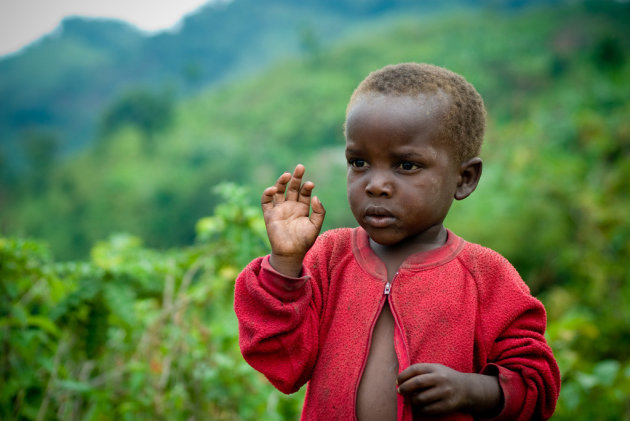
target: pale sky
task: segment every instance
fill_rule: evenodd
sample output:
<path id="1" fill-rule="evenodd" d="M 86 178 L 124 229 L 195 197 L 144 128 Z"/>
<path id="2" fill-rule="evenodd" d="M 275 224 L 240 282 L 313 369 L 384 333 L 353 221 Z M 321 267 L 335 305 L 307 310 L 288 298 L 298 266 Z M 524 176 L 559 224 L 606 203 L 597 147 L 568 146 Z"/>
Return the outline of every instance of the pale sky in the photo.
<path id="1" fill-rule="evenodd" d="M 64 17 L 71 16 L 103 17 L 120 19 L 131 23 L 146 31 L 155 31 L 172 28 L 186 15 L 196 10 L 209 1 L 205 0 L 0 0 L 0 56 L 14 52 L 36 40 L 55 29 Z"/>

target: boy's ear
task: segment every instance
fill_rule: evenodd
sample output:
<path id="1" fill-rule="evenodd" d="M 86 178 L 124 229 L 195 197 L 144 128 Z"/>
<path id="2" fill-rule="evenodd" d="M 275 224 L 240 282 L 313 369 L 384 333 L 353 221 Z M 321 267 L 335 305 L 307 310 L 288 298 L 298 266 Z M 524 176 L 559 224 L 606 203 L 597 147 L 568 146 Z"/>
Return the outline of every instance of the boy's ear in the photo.
<path id="1" fill-rule="evenodd" d="M 462 200 L 469 196 L 477 187 L 482 171 L 482 161 L 480 157 L 475 157 L 462 163 L 459 170 L 459 178 L 456 192 L 454 196 L 456 200 Z"/>

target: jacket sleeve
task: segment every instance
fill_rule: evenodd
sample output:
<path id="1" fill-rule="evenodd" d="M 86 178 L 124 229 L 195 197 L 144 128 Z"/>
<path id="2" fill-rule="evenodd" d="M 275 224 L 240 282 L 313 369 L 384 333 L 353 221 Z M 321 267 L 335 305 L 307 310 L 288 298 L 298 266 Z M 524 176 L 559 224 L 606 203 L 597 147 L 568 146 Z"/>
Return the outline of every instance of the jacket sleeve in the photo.
<path id="1" fill-rule="evenodd" d="M 318 344 L 319 309 L 321 305 L 321 294 L 314 284 L 311 276 L 307 274 L 299 278 L 290 278 L 276 272 L 269 263 L 269 256 L 253 260 L 241 273 L 236 280 L 234 305 L 239 325 L 239 344 L 244 358 L 254 368 L 265 375 L 274 386 L 284 393 L 294 393 L 309 380 L 317 358 Z"/>
<path id="2" fill-rule="evenodd" d="M 495 419 L 500 420 L 515 420 L 548 419 L 554 412 L 560 389 L 560 373 L 551 349 L 548 345 L 544 336 L 546 325 L 546 313 L 542 303 L 531 295 L 529 289 L 512 265 L 499 254 L 486 249 L 485 259 L 474 259 L 485 263 L 472 268 L 473 275 L 477 278 L 481 316 L 480 331 L 487 361 L 483 373 L 497 375 L 503 392 L 504 404 L 502 411 Z"/>

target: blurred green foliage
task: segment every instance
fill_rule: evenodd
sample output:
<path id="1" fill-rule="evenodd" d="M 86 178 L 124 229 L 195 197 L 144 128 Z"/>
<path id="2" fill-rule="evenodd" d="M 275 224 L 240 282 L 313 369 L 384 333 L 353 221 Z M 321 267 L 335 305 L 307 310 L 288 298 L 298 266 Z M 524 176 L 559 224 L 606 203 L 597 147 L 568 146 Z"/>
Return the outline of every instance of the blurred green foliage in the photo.
<path id="1" fill-rule="evenodd" d="M 36 132 L 31 165 L 18 176 L 5 167 L 0 175 L 0 214 L 0 228 L 4 234 L 33 236 L 45 239 L 60 259 L 85 258 L 92 244 L 117 230 L 141 237 L 153 248 L 190 244 L 195 236 L 193 225 L 218 203 L 208 193 L 215 185 L 227 181 L 253 187 L 258 192 L 301 159 L 328 211 L 327 228 L 355 224 L 346 206 L 342 127 L 346 103 L 356 85 L 368 72 L 393 62 L 422 61 L 443 65 L 466 76 L 480 91 L 489 109 L 488 139 L 484 153 L 488 177 L 482 182 L 491 185 L 513 156 L 524 156 L 544 144 L 554 177 L 563 170 L 553 161 L 571 152 L 564 162 L 606 164 L 607 156 L 621 162 L 627 148 L 627 110 L 629 31 L 625 31 L 630 13 L 627 4 L 600 2 L 604 6 L 581 5 L 529 10 L 515 15 L 489 10 L 455 13 L 420 21 L 415 17 L 388 19 L 362 29 L 333 48 L 322 48 L 299 59 L 283 62 L 258 77 L 242 79 L 204 91 L 192 99 L 178 101 L 167 93 L 143 88 L 130 89 L 104 110 L 102 135 L 92 146 L 60 162 L 41 159 L 44 151 L 61 142 L 54 133 Z M 536 165 L 538 179 L 545 184 L 547 168 Z M 557 151 L 552 150 L 545 138 L 551 139 Z M 555 214 L 561 219 L 567 208 Z"/>
<path id="2" fill-rule="evenodd" d="M 106 136 L 127 126 L 133 127 L 140 131 L 143 135 L 145 140 L 145 146 L 149 152 L 152 151 L 152 139 L 154 135 L 168 127 L 171 123 L 173 116 L 173 99 L 168 93 L 156 94 L 148 90 L 136 89 L 125 93 L 105 110 L 101 124 L 103 133 Z"/>
<path id="3" fill-rule="evenodd" d="M 144 101 L 166 101 L 166 117 L 150 130 L 150 146 L 142 118 L 130 121 L 126 112 L 113 119 L 94 146 L 60 164 L 45 159 L 58 142 L 55 133 L 36 131 L 28 133 L 29 171 L 19 177 L 0 164 L 0 223 L 4 234 L 0 244 L 0 419 L 296 419 L 303 395 L 285 398 L 243 362 L 237 347 L 236 324 L 231 306 L 234 276 L 253 257 L 268 252 L 260 210 L 250 205 L 277 176 L 301 160 L 327 210 L 326 227 L 356 225 L 346 206 L 342 127 L 345 105 L 355 86 L 368 72 L 393 62 L 422 61 L 443 65 L 466 76 L 484 96 L 489 114 L 482 181 L 474 195 L 453 207 L 446 225 L 467 239 L 493 248 L 508 257 L 548 310 L 548 337 L 563 373 L 563 387 L 554 420 L 630 420 L 630 226 L 628 221 L 630 164 L 630 9 L 627 3 L 602 1 L 533 10 L 517 14 L 500 12 L 491 7 L 420 21 L 415 17 L 391 18 L 371 24 L 331 49 L 320 43 L 306 25 L 303 31 L 304 57 L 283 63 L 254 79 L 239 79 L 180 102 L 145 91 Z M 130 99 L 123 96 L 108 109 L 111 116 Z M 25 238 L 44 238 L 51 248 Z"/>
<path id="4" fill-rule="evenodd" d="M 111 420 L 199 419 L 228 420 L 264 418 L 269 420 L 296 419 L 299 415 L 302 393 L 293 398 L 285 397 L 245 363 L 238 348 L 236 319 L 232 309 L 233 280 L 245 262 L 266 250 L 266 236 L 259 210 L 250 205 L 242 188 L 227 184 L 219 187 L 218 192 L 224 201 L 213 216 L 200 220 L 197 226 L 199 240 L 196 245 L 181 249 L 158 251 L 144 247 L 139 238 L 124 234 L 113 235 L 92 247 L 90 262 L 62 263 L 53 260 L 47 248 L 39 242 L 15 238 L 0 238 L 0 405 L 1 420 Z"/>
<path id="5" fill-rule="evenodd" d="M 131 87 L 138 85 L 150 90 L 160 90 L 166 85 L 181 97 L 188 97 L 202 87 L 258 72 L 280 58 L 285 58 L 303 49 L 308 53 L 317 53 L 317 47 L 339 39 L 358 23 L 368 22 L 387 13 L 416 14 L 460 4 L 478 5 L 478 0 L 411 1 L 407 0 L 346 0 L 338 1 L 304 0 L 297 2 L 290 0 L 238 0 L 234 1 L 211 1 L 187 16 L 173 29 L 156 33 L 146 33 L 123 21 L 75 16 L 66 17 L 54 31 L 20 51 L 0 58 L 0 144 L 4 152 L 19 158 L 19 142 L 24 130 L 36 129 L 57 132 L 60 136 L 60 150 L 65 153 L 74 152 L 92 141 L 98 130 L 100 111 L 119 99 Z M 528 3 L 544 3 L 555 0 L 527 0 Z"/>

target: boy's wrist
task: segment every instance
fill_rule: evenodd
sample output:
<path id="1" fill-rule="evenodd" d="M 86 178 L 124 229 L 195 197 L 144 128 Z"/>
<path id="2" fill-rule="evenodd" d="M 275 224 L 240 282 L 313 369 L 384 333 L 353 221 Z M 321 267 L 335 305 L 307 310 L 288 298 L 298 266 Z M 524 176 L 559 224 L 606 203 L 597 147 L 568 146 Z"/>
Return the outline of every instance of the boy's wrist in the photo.
<path id="1" fill-rule="evenodd" d="M 497 376 L 472 373 L 466 373 L 466 381 L 467 385 L 466 389 L 465 410 L 475 416 L 486 418 L 490 418 L 494 417 L 500 413 L 503 406 L 503 393 L 498 380 Z"/>
<path id="2" fill-rule="evenodd" d="M 278 272 L 288 277 L 296 278 L 300 276 L 302 271 L 302 266 L 303 258 L 298 258 L 291 256 L 281 256 L 277 255 L 272 252 L 270 255 L 269 260 L 270 265 Z"/>

